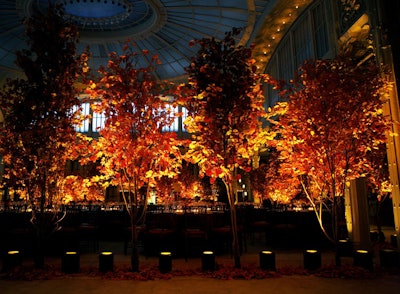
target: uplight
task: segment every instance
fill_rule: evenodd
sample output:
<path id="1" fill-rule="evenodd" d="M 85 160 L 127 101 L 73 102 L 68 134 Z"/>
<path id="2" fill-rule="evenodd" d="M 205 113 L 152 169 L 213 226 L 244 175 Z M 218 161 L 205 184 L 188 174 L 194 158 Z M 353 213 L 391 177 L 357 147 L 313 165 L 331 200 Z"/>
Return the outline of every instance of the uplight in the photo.
<path id="1" fill-rule="evenodd" d="M 261 251 L 262 254 L 272 254 L 272 252 L 270 251 Z"/>
<path id="2" fill-rule="evenodd" d="M 68 251 L 64 254 L 69 255 L 74 255 L 78 253 L 73 251 L 72 251 Z"/>
<path id="3" fill-rule="evenodd" d="M 357 253 L 366 254 L 369 252 L 366 250 L 357 250 Z"/>
<path id="4" fill-rule="evenodd" d="M 317 250 L 308 250 L 305 252 L 310 253 L 317 253 Z"/>

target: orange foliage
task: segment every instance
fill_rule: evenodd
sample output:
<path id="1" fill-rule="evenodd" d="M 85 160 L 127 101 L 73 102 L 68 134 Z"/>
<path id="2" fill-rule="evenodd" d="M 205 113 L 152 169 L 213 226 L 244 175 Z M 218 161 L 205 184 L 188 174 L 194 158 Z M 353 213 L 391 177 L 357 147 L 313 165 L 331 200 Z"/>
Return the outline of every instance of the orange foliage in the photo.
<path id="1" fill-rule="evenodd" d="M 372 63 L 359 66 L 354 65 L 351 60 L 340 57 L 333 60 L 322 60 L 306 62 L 301 69 L 298 83 L 293 85 L 292 89 L 284 93 L 287 102 L 278 103 L 271 115 L 280 115 L 278 120 L 271 120 L 279 137 L 274 141 L 274 146 L 280 152 L 281 170 L 295 177 L 305 174 L 308 178 L 309 187 L 308 192 L 314 197 L 329 196 L 344 196 L 345 182 L 353 178 L 362 176 L 373 177 L 377 160 L 381 162 L 384 155 L 379 151 L 386 141 L 386 132 L 388 128 L 388 122 L 383 116 L 381 99 L 385 99 L 385 91 L 386 81 L 381 78 L 381 69 Z"/>
<path id="2" fill-rule="evenodd" d="M 87 149 L 89 152 L 81 159 L 82 164 L 89 160 L 93 161 L 97 160 L 100 164 L 100 172 L 109 180 L 112 185 L 119 185 L 122 190 L 129 189 L 132 195 L 140 195 L 139 190 L 144 187 L 154 188 L 162 177 L 172 178 L 177 175 L 180 165 L 180 157 L 179 142 L 176 137 L 176 133 L 163 132 L 163 128 L 169 126 L 174 120 L 171 109 L 163 99 L 168 93 L 169 82 L 162 83 L 158 81 L 152 73 L 154 68 L 158 63 L 158 59 L 154 56 L 149 67 L 141 68 L 136 67 L 136 54 L 130 46 L 126 46 L 124 54 L 120 56 L 115 53 L 111 54 L 107 67 L 103 67 L 99 69 L 100 78 L 95 87 L 89 87 L 87 91 L 97 102 L 100 97 L 100 102 L 92 104 L 96 111 L 104 113 L 106 118 L 105 127 L 101 130 L 99 140 L 91 141 Z M 133 202 L 141 200 L 136 198 Z M 141 52 L 145 55 L 149 52 Z"/>

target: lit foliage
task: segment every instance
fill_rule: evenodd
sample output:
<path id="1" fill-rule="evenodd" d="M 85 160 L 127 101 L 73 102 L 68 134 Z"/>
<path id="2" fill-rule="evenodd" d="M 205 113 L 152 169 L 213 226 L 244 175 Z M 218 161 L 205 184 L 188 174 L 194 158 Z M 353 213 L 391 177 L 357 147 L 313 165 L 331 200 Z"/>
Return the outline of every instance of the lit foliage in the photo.
<path id="1" fill-rule="evenodd" d="M 387 82 L 382 78 L 381 69 L 372 62 L 357 66 L 349 58 L 341 57 L 332 60 L 321 60 L 305 62 L 301 69 L 297 84 L 292 83 L 292 89 L 282 92 L 282 96 L 288 101 L 278 103 L 272 111 L 271 116 L 279 116 L 279 120 L 271 120 L 276 131 L 279 135 L 273 145 L 279 152 L 279 174 L 285 174 L 297 178 L 304 186 L 304 190 L 312 204 L 332 204 L 337 196 L 343 196 L 345 191 L 345 185 L 348 180 L 364 176 L 368 178 L 370 183 L 376 183 L 384 178 L 377 179 L 376 170 L 383 168 L 385 143 L 388 127 L 388 121 L 383 117 L 382 102 L 386 98 Z M 281 179 L 277 177 L 275 183 L 281 186 Z"/>
<path id="2" fill-rule="evenodd" d="M 182 200 L 186 201 L 187 204 L 192 204 L 196 205 L 199 202 L 208 201 L 213 198 L 213 194 L 211 185 L 208 178 L 203 178 L 199 177 L 197 167 L 190 164 L 182 167 L 181 172 L 177 179 L 180 186 L 180 192 L 179 194 Z"/>
<path id="3" fill-rule="evenodd" d="M 97 161 L 102 175 L 113 185 L 119 186 L 123 193 L 126 206 L 131 219 L 133 251 L 132 270 L 138 270 L 137 234 L 136 229 L 137 223 L 142 220 L 143 215 L 138 215 L 138 207 L 142 204 L 146 205 L 150 192 L 163 177 L 172 178 L 176 176 L 181 166 L 181 155 L 176 133 L 163 131 L 164 127 L 169 126 L 175 118 L 170 113 L 171 107 L 167 107 L 170 102 L 166 102 L 165 98 L 171 85 L 166 82 L 158 82 L 153 71 L 160 61 L 156 56 L 149 58 L 150 64 L 146 67 L 140 67 L 137 63 L 137 57 L 138 53 L 134 51 L 134 45 L 127 43 L 121 56 L 112 52 L 107 66 L 99 69 L 99 82 L 91 84 L 88 91 L 95 100 L 93 104 L 94 111 L 104 114 L 106 118 L 104 127 L 100 132 L 99 140 L 89 140 L 87 145 L 81 149 L 87 153 L 80 159 L 83 164 L 92 161 Z M 141 195 L 144 188 L 146 195 Z M 146 55 L 147 51 L 140 53 Z"/>
<path id="4" fill-rule="evenodd" d="M 251 188 L 253 193 L 258 197 L 260 201 L 263 199 L 270 199 L 278 203 L 287 204 L 297 195 L 298 195 L 301 190 L 299 186 L 299 179 L 291 174 L 288 174 L 284 169 L 280 169 L 280 163 L 278 159 L 279 154 L 275 149 L 271 148 L 268 152 L 266 162 L 261 164 L 258 168 L 250 171 L 249 175 L 251 179 Z"/>
<path id="5" fill-rule="evenodd" d="M 84 201 L 93 202 L 104 201 L 104 190 L 103 186 L 99 184 L 99 176 L 95 176 L 92 178 L 85 178 L 81 176 L 77 175 L 69 175 L 63 179 L 62 184 L 60 184 L 58 192 L 60 196 L 64 203 Z"/>
<path id="6" fill-rule="evenodd" d="M 26 32 L 29 48 L 17 52 L 16 64 L 25 72 L 26 79 L 8 79 L 0 95 L 0 106 L 5 120 L 0 130 L 0 147 L 5 167 L 2 185 L 15 191 L 30 204 L 34 212 L 43 212 L 45 208 L 55 208 L 65 200 L 59 192 L 60 187 L 65 179 L 65 170 L 69 150 L 75 141 L 75 132 L 74 125 L 77 119 L 75 115 L 71 110 L 79 102 L 74 84 L 82 74 L 87 71 L 87 63 L 88 56 L 84 54 L 76 55 L 76 44 L 78 40 L 78 33 L 76 27 L 66 24 L 58 14 L 50 7 L 46 15 L 34 15 L 26 21 Z"/>
<path id="7" fill-rule="evenodd" d="M 92 106 L 96 112 L 102 113 L 106 116 L 105 126 L 100 132 L 99 140 L 92 140 L 87 149 L 89 157 L 80 161 L 83 162 L 100 160 L 101 173 L 107 177 L 112 185 L 120 185 L 121 189 L 128 190 L 135 195 L 143 187 L 154 188 L 159 180 L 163 177 L 174 177 L 180 169 L 180 152 L 175 132 L 163 132 L 163 128 L 170 125 L 174 119 L 167 104 L 174 102 L 165 101 L 162 94 L 166 94 L 170 83 L 163 84 L 158 82 L 152 71 L 159 61 L 156 56 L 151 59 L 151 64 L 145 68 L 137 67 L 137 53 L 128 44 L 123 55 L 111 54 L 107 67 L 101 67 L 99 71 L 101 77 L 98 83 L 93 83 L 88 91 L 95 98 Z M 147 55 L 147 51 L 141 53 Z"/>
<path id="8" fill-rule="evenodd" d="M 182 164 L 179 174 L 173 178 L 168 178 L 164 177 L 158 182 L 157 187 L 157 195 L 161 196 L 160 201 L 165 204 L 180 204 L 185 205 L 189 204 L 194 201 L 196 196 L 199 197 L 204 197 L 204 189 L 203 184 L 192 166 L 188 164 Z"/>
<path id="9" fill-rule="evenodd" d="M 189 160 L 199 165 L 201 176 L 209 176 L 212 182 L 218 177 L 229 183 L 237 179 L 233 177 L 235 169 L 240 168 L 248 172 L 251 168 L 253 156 L 258 154 L 259 147 L 264 145 L 268 139 L 262 131 L 261 118 L 265 117 L 263 89 L 259 79 L 265 79 L 269 77 L 257 75 L 254 61 L 251 57 L 251 49 L 235 45 L 235 37 L 240 33 L 240 29 L 235 29 L 227 34 L 223 41 L 218 41 L 214 39 L 203 39 L 194 41 L 201 46 L 187 71 L 189 75 L 189 86 L 190 90 L 187 94 L 185 104 L 188 111 L 188 117 L 185 122 L 188 131 L 194 135 L 186 156 Z"/>
<path id="10" fill-rule="evenodd" d="M 224 39 L 220 41 L 211 38 L 192 41 L 200 47 L 187 70 L 189 77 L 189 82 L 186 88 L 182 88 L 185 99 L 184 104 L 188 111 L 188 118 L 184 121 L 188 131 L 193 134 L 192 141 L 185 156 L 187 160 L 199 166 L 199 173 L 202 177 L 207 176 L 213 184 L 217 178 L 221 178 L 225 185 L 231 209 L 231 222 L 233 234 L 233 248 L 236 267 L 240 267 L 240 257 L 237 240 L 237 229 L 235 204 L 236 200 L 236 184 L 238 177 L 238 170 L 241 169 L 247 172 L 251 170 L 253 156 L 258 154 L 259 147 L 264 145 L 269 136 L 263 134 L 261 119 L 265 116 L 263 89 L 261 83 L 263 79 L 268 80 L 267 76 L 257 75 L 251 49 L 236 45 L 235 40 L 242 30 L 234 28 L 231 32 L 227 32 Z"/>

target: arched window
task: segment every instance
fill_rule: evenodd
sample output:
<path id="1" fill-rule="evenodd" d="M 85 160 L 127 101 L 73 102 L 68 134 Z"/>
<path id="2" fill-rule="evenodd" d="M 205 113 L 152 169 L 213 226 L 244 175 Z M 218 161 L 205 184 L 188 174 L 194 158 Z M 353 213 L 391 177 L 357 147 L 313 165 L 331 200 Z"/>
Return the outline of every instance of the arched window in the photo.
<path id="1" fill-rule="evenodd" d="M 81 108 L 81 116 L 83 120 L 82 120 L 81 124 L 76 126 L 75 130 L 82 133 L 86 133 L 90 135 L 94 133 L 98 133 L 104 126 L 105 121 L 105 117 L 104 113 L 99 113 L 92 110 L 90 102 L 82 102 L 80 106 Z M 77 111 L 79 106 L 75 106 L 73 109 L 74 113 L 75 112 Z"/>
<path id="2" fill-rule="evenodd" d="M 76 125 L 75 130 L 78 132 L 85 133 L 89 135 L 94 135 L 98 134 L 100 130 L 104 128 L 106 118 L 104 113 L 95 112 L 91 107 L 91 102 L 86 102 L 82 101 L 81 106 L 80 104 L 82 121 L 80 125 Z M 163 127 L 163 131 L 168 132 L 175 132 L 179 133 L 186 132 L 183 123 L 187 116 L 187 110 L 182 106 L 169 106 L 174 109 L 170 109 L 170 115 L 175 117 L 172 125 Z M 76 112 L 79 106 L 75 106 L 72 111 Z M 178 115 L 180 113 L 183 115 Z"/>
<path id="3" fill-rule="evenodd" d="M 171 106 L 169 107 L 174 108 L 170 110 L 170 115 L 174 117 L 174 120 L 170 126 L 163 127 L 163 131 L 168 132 L 178 132 L 176 133 L 186 132 L 186 131 L 183 125 L 184 120 L 187 118 L 187 109 L 182 106 Z M 180 114 L 182 115 L 177 115 Z"/>

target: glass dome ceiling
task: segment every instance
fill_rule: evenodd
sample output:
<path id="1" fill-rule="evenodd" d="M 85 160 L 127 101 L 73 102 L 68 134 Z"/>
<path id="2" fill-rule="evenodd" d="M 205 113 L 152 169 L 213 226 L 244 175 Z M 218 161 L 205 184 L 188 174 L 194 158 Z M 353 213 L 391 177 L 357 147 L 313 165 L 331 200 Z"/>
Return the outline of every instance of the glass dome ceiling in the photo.
<path id="1" fill-rule="evenodd" d="M 270 23 L 265 23 L 268 15 L 279 4 L 294 6 L 301 2 L 310 2 L 310 0 L 296 0 L 292 1 L 278 0 L 1 0 L 0 5 L 0 84 L 8 77 L 14 78 L 21 74 L 14 63 L 16 51 L 25 48 L 26 44 L 24 33 L 25 28 L 21 21 L 35 12 L 43 12 L 47 9 L 49 1 L 60 6 L 64 11 L 65 17 L 73 20 L 78 26 L 80 30 L 80 41 L 78 45 L 78 51 L 82 51 L 89 46 L 92 56 L 90 66 L 95 70 L 100 65 L 107 63 L 109 53 L 113 52 L 122 53 L 122 49 L 127 39 L 135 41 L 138 51 L 148 50 L 151 55 L 157 54 L 162 63 L 158 68 L 156 74 L 160 80 L 172 80 L 181 81 L 185 79 L 185 69 L 188 65 L 191 57 L 195 55 L 197 48 L 189 46 L 190 40 L 211 37 L 222 39 L 225 33 L 235 27 L 241 27 L 245 28 L 238 40 L 239 44 L 246 45 L 253 40 L 257 40 L 257 34 L 267 34 L 261 28 L 269 27 L 273 28 Z M 139 65 L 144 66 L 149 62 L 143 57 Z"/>
<path id="2" fill-rule="evenodd" d="M 72 20 L 80 29 L 81 33 L 88 38 L 96 36 L 100 38 L 113 38 L 124 35 L 129 36 L 133 34 L 139 34 L 145 31 L 155 23 L 161 20 L 161 11 L 151 3 L 144 0 L 56 0 L 55 5 L 61 9 L 67 20 Z M 37 0 L 39 9 L 45 9 L 47 0 Z"/>
<path id="3" fill-rule="evenodd" d="M 67 15 L 84 19 L 82 20 L 88 19 L 94 21 L 97 19 L 108 19 L 112 20 L 113 17 L 121 17 L 121 21 L 125 19 L 133 12 L 133 4 L 129 1 L 111 1 L 103 0 L 105 1 L 69 0 L 57 0 L 56 4 L 61 5 L 65 11 Z M 141 8 L 145 8 L 146 11 L 146 6 L 144 2 L 139 3 L 144 4 Z M 137 8 L 135 4 L 135 15 Z"/>

